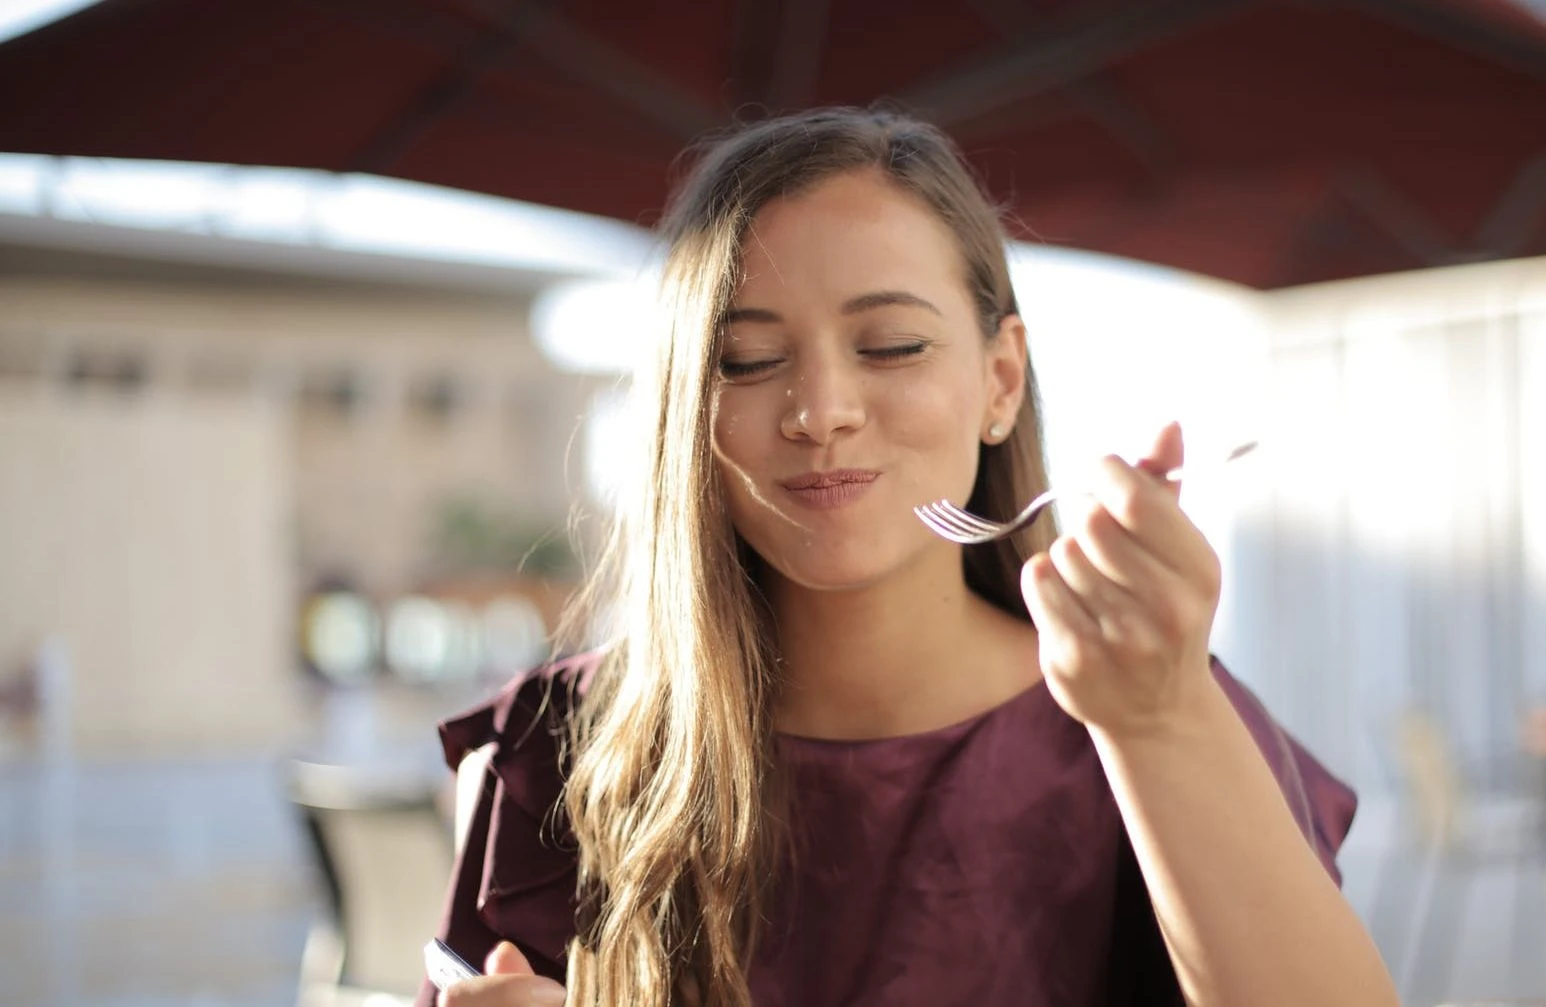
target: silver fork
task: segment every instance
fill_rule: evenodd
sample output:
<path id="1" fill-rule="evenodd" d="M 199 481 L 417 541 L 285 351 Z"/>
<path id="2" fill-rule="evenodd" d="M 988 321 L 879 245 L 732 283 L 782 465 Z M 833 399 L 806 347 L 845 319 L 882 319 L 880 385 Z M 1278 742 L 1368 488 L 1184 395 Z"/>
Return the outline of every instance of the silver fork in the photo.
<path id="1" fill-rule="evenodd" d="M 1000 539 L 1019 531 L 1034 522 L 1046 508 L 1058 500 L 1069 495 L 1067 491 L 1049 489 L 1038 496 L 1012 519 L 1006 522 L 993 521 L 972 514 L 947 500 L 941 500 L 915 507 L 914 512 L 929 529 L 945 539 L 962 544 L 980 544 Z M 1259 442 L 1249 441 L 1235 447 L 1217 464 L 1221 466 L 1253 451 Z M 1178 467 L 1166 473 L 1164 477 L 1172 482 L 1181 478 L 1184 469 Z"/>

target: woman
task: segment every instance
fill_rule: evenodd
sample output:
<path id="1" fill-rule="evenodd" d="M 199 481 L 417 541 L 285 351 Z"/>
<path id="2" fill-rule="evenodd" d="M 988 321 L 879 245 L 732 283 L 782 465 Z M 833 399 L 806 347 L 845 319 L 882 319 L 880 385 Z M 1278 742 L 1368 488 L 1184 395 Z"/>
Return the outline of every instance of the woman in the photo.
<path id="1" fill-rule="evenodd" d="M 890 113 L 831 109 L 760 123 L 722 140 L 702 157 L 667 213 L 665 288 L 673 322 L 653 366 L 636 377 L 645 463 L 589 600 L 618 617 L 620 643 L 520 678 L 492 704 L 442 728 L 451 763 L 492 742 L 442 931 L 450 945 L 496 974 L 450 987 L 449 1005 L 563 1002 L 588 1005 L 1065 1004 L 1396 1004 L 1379 955 L 1338 891 L 1332 856 L 1351 823 L 1353 795 L 1286 737 L 1208 654 L 1220 563 L 1159 474 L 1182 463 L 1181 430 L 1168 426 L 1139 466 L 1104 459 L 1087 517 L 1059 538 L 1047 517 L 1013 541 L 963 549 L 927 533 L 910 507 L 945 496 L 987 516 L 1007 516 L 1045 486 L 1035 390 L 997 218 L 951 144 L 933 128 Z"/>

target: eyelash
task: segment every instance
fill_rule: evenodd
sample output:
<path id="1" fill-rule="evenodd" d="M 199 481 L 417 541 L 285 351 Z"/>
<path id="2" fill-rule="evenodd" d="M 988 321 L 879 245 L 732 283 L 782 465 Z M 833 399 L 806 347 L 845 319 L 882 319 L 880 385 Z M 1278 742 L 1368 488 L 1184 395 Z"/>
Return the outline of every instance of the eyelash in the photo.
<path id="1" fill-rule="evenodd" d="M 732 379 L 749 377 L 775 366 L 780 361 L 774 360 L 764 360 L 749 362 L 738 362 L 722 360 L 719 363 L 719 371 L 721 376 L 727 379 Z"/>
<path id="2" fill-rule="evenodd" d="M 889 360 L 898 359 L 922 353 L 927 347 L 928 343 L 924 341 L 889 346 L 877 349 L 861 351 L 863 355 L 873 359 Z"/>
<path id="3" fill-rule="evenodd" d="M 743 362 L 720 360 L 719 370 L 722 377 L 732 379 L 750 377 L 774 367 L 781 362 L 781 358 Z M 861 355 L 872 360 L 885 361 L 897 360 L 922 353 L 929 346 L 926 341 L 910 343 L 860 351 Z"/>

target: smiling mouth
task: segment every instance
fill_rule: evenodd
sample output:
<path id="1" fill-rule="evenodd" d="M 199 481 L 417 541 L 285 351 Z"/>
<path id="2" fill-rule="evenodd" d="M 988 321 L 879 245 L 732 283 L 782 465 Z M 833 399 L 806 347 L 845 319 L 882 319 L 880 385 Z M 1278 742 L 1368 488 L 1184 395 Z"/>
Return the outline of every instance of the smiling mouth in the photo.
<path id="1" fill-rule="evenodd" d="M 781 484 L 790 491 L 803 491 L 827 489 L 858 484 L 867 484 L 873 482 L 879 476 L 878 472 L 867 470 L 833 470 L 835 471 L 808 473 L 785 481 Z"/>
<path id="2" fill-rule="evenodd" d="M 794 501 L 802 506 L 815 510 L 830 510 L 842 507 L 856 500 L 869 490 L 881 473 L 869 470 L 836 470 L 822 473 L 810 473 L 787 480 L 782 483 Z"/>

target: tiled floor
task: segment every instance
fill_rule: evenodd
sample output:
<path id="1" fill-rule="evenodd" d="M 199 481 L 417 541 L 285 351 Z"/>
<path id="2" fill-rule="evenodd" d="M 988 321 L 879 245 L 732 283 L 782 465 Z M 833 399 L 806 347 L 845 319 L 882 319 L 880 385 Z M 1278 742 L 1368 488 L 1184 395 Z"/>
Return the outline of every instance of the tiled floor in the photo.
<path id="1" fill-rule="evenodd" d="M 0 766 L 0 1004 L 10 1007 L 292 1007 L 305 931 L 316 907 L 304 844 L 285 798 L 277 761 L 253 760 L 193 764 L 151 763 L 77 766 L 50 772 L 35 766 Z M 1448 992 L 1473 996 L 1546 996 L 1546 877 L 1523 877 L 1505 868 L 1480 872 L 1461 920 L 1449 930 L 1456 955 Z M 1368 919 L 1392 821 L 1389 806 L 1368 800 L 1342 859 L 1348 896 Z M 1525 931 L 1513 933 L 1512 915 L 1515 897 L 1526 899 Z M 1390 930 L 1404 930 L 1411 910 L 1397 897 Z M 1392 874 L 1398 895 L 1411 890 L 1411 869 Z M 1394 962 L 1397 935 L 1378 931 L 1375 935 Z M 1443 991 L 1428 988 L 1410 1003 L 1433 1003 Z M 1518 940 L 1525 953 L 1511 962 L 1511 940 Z M 1441 960 L 1432 948 L 1424 957 L 1431 967 Z"/>
<path id="2" fill-rule="evenodd" d="M 11 766 L 0 772 L 0 1001 L 15 1007 L 195 1007 L 276 1007 L 294 1002 L 296 967 L 314 904 L 308 865 L 273 762 L 251 761 L 188 765 L 157 763 L 77 766 L 49 771 L 37 767 Z"/>

